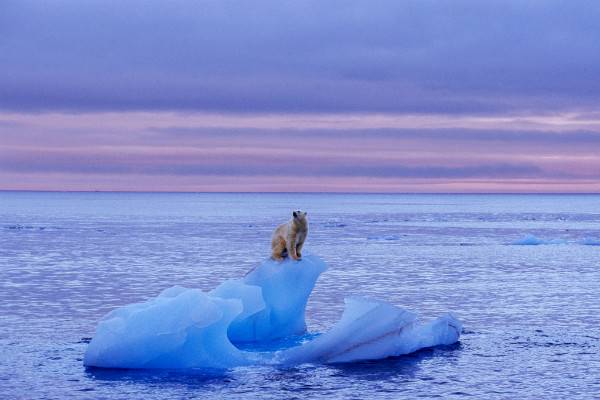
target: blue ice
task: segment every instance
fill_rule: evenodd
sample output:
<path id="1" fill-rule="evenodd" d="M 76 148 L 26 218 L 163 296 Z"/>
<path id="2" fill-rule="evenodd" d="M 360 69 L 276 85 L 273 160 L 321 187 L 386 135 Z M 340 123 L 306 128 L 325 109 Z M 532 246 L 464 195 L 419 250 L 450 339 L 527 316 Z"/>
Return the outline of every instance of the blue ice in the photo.
<path id="1" fill-rule="evenodd" d="M 226 368 L 250 363 L 245 354 L 236 348 L 228 338 L 227 331 L 231 323 L 243 310 L 240 300 L 212 297 L 197 289 L 187 289 L 175 287 L 164 291 L 157 297 L 146 302 L 124 306 L 111 312 L 100 321 L 95 334 L 86 351 L 83 365 L 112 368 Z"/>
<path id="2" fill-rule="evenodd" d="M 300 335 L 306 332 L 305 309 L 308 299 L 319 276 L 327 269 L 327 265 L 316 256 L 309 255 L 303 257 L 301 261 L 294 261 L 289 259 L 281 263 L 270 259 L 266 260 L 258 267 L 249 272 L 242 280 L 226 282 L 209 293 L 214 296 L 231 299 L 240 299 L 243 305 L 244 312 L 233 321 L 229 329 L 229 337 L 232 342 L 264 342 L 295 335 Z M 254 295 L 247 295 L 250 291 Z"/>
<path id="3" fill-rule="evenodd" d="M 581 241 L 581 244 L 585 245 L 596 246 L 600 246 L 600 239 L 597 238 L 587 237 Z"/>
<path id="4" fill-rule="evenodd" d="M 461 323 L 449 314 L 422 325 L 415 314 L 381 301 L 356 297 L 347 297 L 345 310 L 339 322 L 330 330 L 303 344 L 276 352 L 240 350 L 239 345 L 255 344 L 257 348 L 274 340 L 301 335 L 306 332 L 305 310 L 308 299 L 320 274 L 327 270 L 327 265 L 318 257 L 306 254 L 300 261 L 286 260 L 282 262 L 266 260 L 241 279 L 226 281 L 210 292 L 176 286 L 165 290 L 156 297 L 145 302 L 123 306 L 109 313 L 99 322 L 96 332 L 85 353 L 84 362 L 86 366 L 117 368 L 230 368 L 239 366 L 263 364 L 290 365 L 305 363 L 332 363 L 379 359 L 410 353 L 422 348 L 450 344 L 459 340 Z"/>
<path id="5" fill-rule="evenodd" d="M 561 239 L 556 239 L 546 240 L 542 239 L 530 234 L 527 235 L 512 243 L 512 244 L 517 245 L 534 245 L 557 244 L 565 244 L 566 242 Z"/>
<path id="6" fill-rule="evenodd" d="M 330 331 L 300 346 L 279 352 L 276 356 L 276 360 L 283 364 L 322 363 L 339 363 L 386 358 L 411 353 L 422 348 L 451 344 L 457 342 L 463 326 L 450 313 L 427 324 L 420 324 L 415 314 L 384 302 L 358 297 L 350 297 L 345 300 L 346 307 L 341 319 Z"/>

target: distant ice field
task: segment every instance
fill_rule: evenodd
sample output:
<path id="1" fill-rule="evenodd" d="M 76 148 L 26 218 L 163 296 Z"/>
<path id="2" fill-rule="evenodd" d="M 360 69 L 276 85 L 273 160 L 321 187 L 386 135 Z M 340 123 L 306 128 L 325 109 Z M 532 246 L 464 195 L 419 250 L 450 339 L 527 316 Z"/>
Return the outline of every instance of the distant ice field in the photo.
<path id="1" fill-rule="evenodd" d="M 3 398 L 266 398 L 407 398 L 441 396 L 451 399 L 472 396 L 491 398 L 592 398 L 600 392 L 600 209 L 600 195 L 415 195 L 359 194 L 197 194 L 0 192 L 0 392 Z M 320 277 L 307 306 L 307 322 L 310 333 L 326 332 L 341 316 L 346 296 L 363 296 L 383 300 L 418 313 L 426 321 L 449 311 L 458 317 L 465 327 L 459 344 L 383 361 L 338 365 L 303 365 L 292 368 L 245 367 L 212 373 L 205 371 L 152 371 L 84 369 L 82 357 L 99 319 L 116 307 L 145 300 L 174 285 L 211 290 L 226 279 L 240 277 L 269 256 L 270 234 L 276 225 L 288 219 L 295 208 L 308 211 L 310 229 L 305 250 L 324 259 L 330 268 Z"/>

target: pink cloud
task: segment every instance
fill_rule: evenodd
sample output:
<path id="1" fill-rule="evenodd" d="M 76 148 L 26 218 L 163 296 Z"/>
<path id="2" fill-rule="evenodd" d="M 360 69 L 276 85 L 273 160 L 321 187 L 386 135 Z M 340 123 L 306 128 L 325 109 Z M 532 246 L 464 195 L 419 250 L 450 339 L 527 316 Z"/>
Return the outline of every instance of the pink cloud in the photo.
<path id="1" fill-rule="evenodd" d="M 0 171 L 0 189 L 58 190 L 268 191 L 410 191 L 423 192 L 456 191 L 538 191 L 551 192 L 560 191 L 597 192 L 600 179 L 600 126 L 595 115 L 536 116 L 473 118 L 466 117 L 391 115 L 238 115 L 155 113 L 127 113 L 56 114 L 0 114 Z M 523 130 L 523 121 L 527 121 L 528 130 Z M 587 128 L 573 130 L 574 125 Z"/>

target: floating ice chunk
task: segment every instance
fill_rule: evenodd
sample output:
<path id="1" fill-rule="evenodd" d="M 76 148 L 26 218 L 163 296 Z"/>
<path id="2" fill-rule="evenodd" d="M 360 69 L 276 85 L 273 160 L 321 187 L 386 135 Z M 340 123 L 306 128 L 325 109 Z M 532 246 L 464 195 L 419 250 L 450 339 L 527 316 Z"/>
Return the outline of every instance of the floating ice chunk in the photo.
<path id="1" fill-rule="evenodd" d="M 383 236 L 371 236 L 367 237 L 367 240 L 384 241 L 396 241 L 401 239 L 402 238 L 398 235 L 385 235 Z"/>
<path id="2" fill-rule="evenodd" d="M 264 309 L 245 318 L 235 320 L 230 327 L 229 336 L 233 342 L 247 342 L 268 341 L 288 336 L 301 334 L 306 331 L 305 310 L 308 299 L 317 280 L 321 273 L 327 269 L 327 265 L 318 257 L 311 255 L 305 255 L 299 262 L 288 258 L 281 262 L 270 260 L 266 261 L 246 275 L 243 280 L 243 284 L 256 286 L 261 289 L 265 305 Z"/>
<path id="3" fill-rule="evenodd" d="M 458 321 L 449 315 L 440 318 L 426 325 L 419 325 L 415 314 L 384 302 L 362 298 L 352 297 L 346 299 L 346 307 L 341 319 L 331 330 L 315 339 L 300 346 L 279 352 L 275 357 L 277 361 L 283 364 L 316 363 L 337 363 L 379 359 L 411 353 L 422 348 L 454 343 L 458 340 L 462 327 Z"/>
<path id="4" fill-rule="evenodd" d="M 328 332 L 301 346 L 280 352 L 276 359 L 285 364 L 295 364 L 309 362 L 331 363 L 372 358 L 385 358 L 391 354 L 386 354 L 381 342 L 400 334 L 416 320 L 416 316 L 410 312 L 399 309 L 389 304 L 372 300 L 365 300 L 358 298 L 347 298 L 345 310 L 340 321 Z"/>
<path id="5" fill-rule="evenodd" d="M 589 237 L 585 237 L 581 242 L 581 244 L 585 245 L 596 246 L 600 246 L 600 239 Z"/>
<path id="6" fill-rule="evenodd" d="M 326 264 L 316 256 L 305 256 L 300 262 L 289 259 L 282 262 L 267 260 L 241 279 L 227 281 L 209 293 L 177 286 L 164 290 L 156 298 L 140 303 L 128 305 L 112 311 L 101 320 L 85 354 L 84 366 L 119 368 L 230 368 L 244 365 L 274 363 L 289 365 L 308 362 L 330 363 L 383 358 L 409 353 L 424 347 L 453 343 L 459 339 L 461 324 L 449 315 L 425 325 L 418 325 L 415 314 L 383 302 L 358 298 L 348 298 L 342 318 L 330 331 L 305 344 L 277 352 L 269 351 L 241 351 L 233 343 L 254 342 L 257 347 L 274 339 L 303 334 L 306 330 L 305 309 L 310 294 L 320 274 L 326 270 Z"/>
<path id="7" fill-rule="evenodd" d="M 529 234 L 518 240 L 512 243 L 512 244 L 517 245 L 535 245 L 556 244 L 566 244 L 565 240 L 560 239 L 544 240 L 537 237 L 533 235 Z"/>
<path id="8" fill-rule="evenodd" d="M 543 243 L 543 241 L 535 236 L 529 234 L 514 242 L 513 243 L 513 244 L 518 245 L 539 245 Z"/>
<path id="9" fill-rule="evenodd" d="M 228 339 L 227 330 L 232 320 L 243 311 L 241 301 L 209 297 L 200 290 L 175 287 L 162 292 L 158 297 L 146 302 L 124 306 L 113 311 L 101 320 L 85 354 L 84 365 L 89 366 L 115 368 L 227 368 L 249 363 L 245 353 L 237 349 Z"/>
<path id="10" fill-rule="evenodd" d="M 304 315 L 308 298 L 319 276 L 328 266 L 316 256 L 305 256 L 300 262 L 288 259 L 282 262 L 266 260 L 242 279 L 226 281 L 208 294 L 196 289 L 188 289 L 178 286 L 166 289 L 155 298 L 145 302 L 124 306 L 111 312 L 101 320 L 85 355 L 84 364 L 88 366 L 122 368 L 228 368 L 249 363 L 252 355 L 237 349 L 232 343 L 238 342 L 267 341 L 287 336 L 304 333 L 306 329 Z"/>

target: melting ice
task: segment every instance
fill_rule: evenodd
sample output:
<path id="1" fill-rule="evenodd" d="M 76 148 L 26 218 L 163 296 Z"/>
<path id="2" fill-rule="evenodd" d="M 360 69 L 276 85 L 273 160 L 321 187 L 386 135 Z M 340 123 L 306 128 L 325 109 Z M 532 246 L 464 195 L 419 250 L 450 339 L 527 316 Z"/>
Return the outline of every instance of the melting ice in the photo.
<path id="1" fill-rule="evenodd" d="M 176 286 L 165 290 L 156 297 L 145 302 L 125 306 L 112 311 L 99 322 L 96 332 L 86 351 L 84 362 L 86 366 L 117 368 L 226 368 L 256 364 L 291 365 L 305 363 L 332 363 L 379 359 L 410 353 L 422 348 L 455 343 L 458 339 L 462 328 L 460 322 L 448 314 L 426 324 L 419 323 L 416 315 L 387 303 L 370 299 L 354 297 L 347 298 L 345 310 L 340 321 L 327 332 L 303 344 L 275 352 L 257 352 L 240 350 L 236 345 L 252 343 L 259 345 L 278 339 L 306 333 L 305 310 L 308 299 L 318 278 L 327 268 L 326 264 L 317 256 L 305 255 L 301 261 L 286 260 L 281 263 L 268 259 L 241 279 L 227 281 L 208 293 Z"/>

